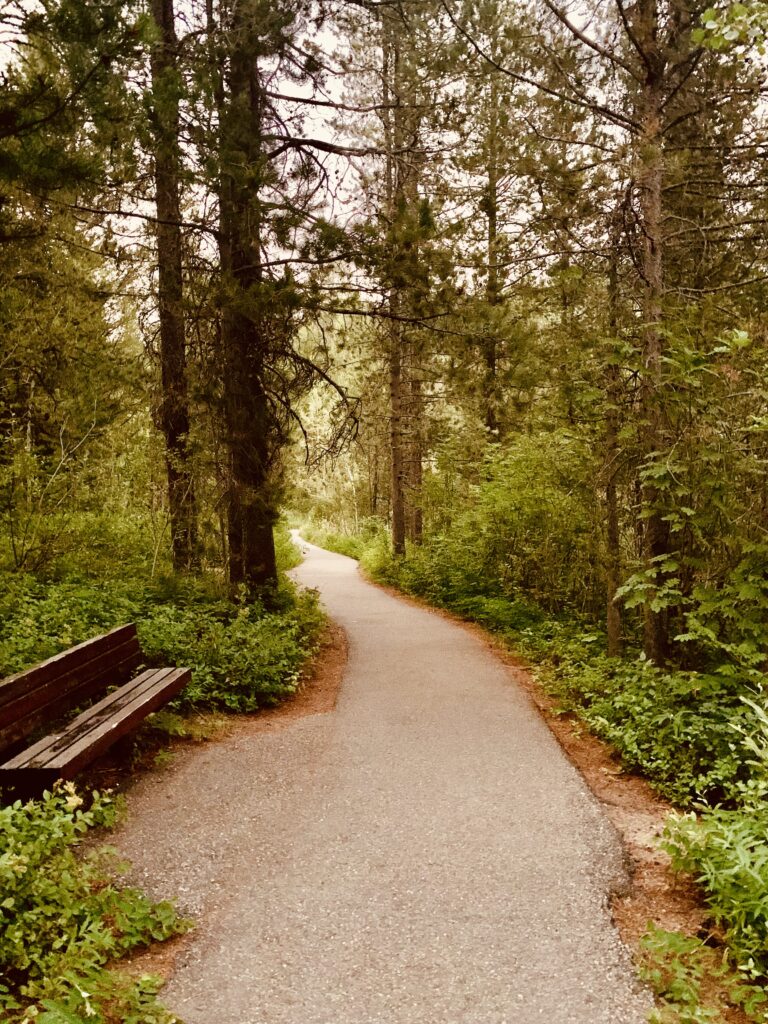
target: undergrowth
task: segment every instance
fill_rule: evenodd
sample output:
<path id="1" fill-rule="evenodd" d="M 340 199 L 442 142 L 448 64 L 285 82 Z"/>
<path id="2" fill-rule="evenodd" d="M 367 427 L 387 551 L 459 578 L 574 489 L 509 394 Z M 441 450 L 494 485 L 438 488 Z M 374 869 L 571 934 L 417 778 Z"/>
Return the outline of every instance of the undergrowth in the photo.
<path id="1" fill-rule="evenodd" d="M 710 947 L 703 939 L 672 932 L 654 926 L 649 928 L 642 943 L 640 974 L 656 995 L 658 1004 L 650 1019 L 650 1024 L 722 1024 L 730 1010 L 738 1008 L 746 1019 L 755 1024 L 762 1024 L 767 1019 L 765 1010 L 768 996 L 763 988 L 745 981 L 744 973 L 730 962 L 727 950 Z"/>
<path id="2" fill-rule="evenodd" d="M 164 940 L 188 930 L 189 923 L 180 919 L 170 902 L 152 903 L 137 890 L 118 886 L 115 880 L 117 866 L 114 852 L 104 846 L 84 852 L 78 848 L 90 830 L 114 825 L 119 806 L 109 795 L 94 793 L 88 809 L 69 782 L 38 800 L 0 808 L 0 1019 L 9 1024 L 82 1024 L 173 1024 L 175 1018 L 155 1001 L 160 982 L 152 976 L 132 977 L 116 965 L 126 954 L 149 943 Z"/>
<path id="3" fill-rule="evenodd" d="M 304 539 L 321 547 L 355 559 L 360 559 L 374 540 L 381 534 L 381 525 L 378 520 L 370 519 L 364 523 L 359 533 L 351 534 L 340 532 L 331 528 L 326 524 L 321 524 L 311 521 L 304 522 L 301 526 L 300 533 Z"/>
<path id="4" fill-rule="evenodd" d="M 192 681 L 171 705 L 175 711 L 212 710 L 247 712 L 274 704 L 294 692 L 302 666 L 313 649 L 323 618 L 315 593 L 298 591 L 285 580 L 269 607 L 258 601 L 234 603 L 225 597 L 220 581 L 214 578 L 171 578 L 161 581 L 138 578 L 95 580 L 83 575 L 56 580 L 15 573 L 0 578 L 0 677 L 12 674 L 109 629 L 133 620 L 137 625 L 140 641 L 149 665 L 183 665 L 192 668 Z M 298 557 L 293 546 L 283 552 L 283 562 Z"/>
<path id="5" fill-rule="evenodd" d="M 301 670 L 323 623 L 323 616 L 314 593 L 286 591 L 282 609 L 268 611 L 255 602 L 234 606 L 229 601 L 183 606 L 173 604 L 154 606 L 151 614 L 137 621 L 141 647 L 152 663 L 187 664 L 192 670 L 192 681 L 171 707 L 179 709 L 218 709 L 236 712 L 250 712 L 276 703 L 295 692 Z"/>

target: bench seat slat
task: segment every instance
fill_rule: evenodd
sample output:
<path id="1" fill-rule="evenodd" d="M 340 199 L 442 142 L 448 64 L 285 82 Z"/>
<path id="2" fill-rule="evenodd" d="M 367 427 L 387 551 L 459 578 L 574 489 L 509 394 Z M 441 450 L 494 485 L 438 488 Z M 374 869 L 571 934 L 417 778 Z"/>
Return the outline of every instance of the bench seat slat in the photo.
<path id="1" fill-rule="evenodd" d="M 184 688 L 191 676 L 191 670 L 184 668 L 159 669 L 151 684 L 135 690 L 131 697 L 104 716 L 86 733 L 80 736 L 76 742 L 47 762 L 46 768 L 57 768 L 63 777 L 71 777 L 98 755 L 106 750 L 120 737 L 132 731 L 147 716 L 160 708 Z"/>
<path id="2" fill-rule="evenodd" d="M 135 636 L 60 677 L 44 682 L 31 692 L 17 697 L 0 710 L 0 750 L 8 748 L 63 711 L 106 689 L 110 685 L 118 685 L 128 680 L 138 666 L 142 656 Z"/>
<path id="3" fill-rule="evenodd" d="M 65 725 L 58 731 L 47 735 L 6 761 L 0 768 L 12 768 L 24 766 L 35 767 L 43 767 L 48 759 L 54 756 L 58 750 L 74 742 L 77 737 L 87 732 L 94 717 L 103 714 L 108 714 L 115 701 L 121 697 L 129 699 L 136 689 L 152 683 L 158 672 L 169 671 L 162 669 L 150 669 L 141 674 L 84 711 Z"/>
<path id="4" fill-rule="evenodd" d="M 83 767 L 106 750 L 119 738 L 129 732 L 146 716 L 156 710 L 184 688 L 192 673 L 186 668 L 149 669 L 85 711 L 59 732 L 46 737 L 28 749 L 0 766 L 0 785 L 27 787 L 32 783 L 45 788 L 58 778 L 72 778 Z"/>

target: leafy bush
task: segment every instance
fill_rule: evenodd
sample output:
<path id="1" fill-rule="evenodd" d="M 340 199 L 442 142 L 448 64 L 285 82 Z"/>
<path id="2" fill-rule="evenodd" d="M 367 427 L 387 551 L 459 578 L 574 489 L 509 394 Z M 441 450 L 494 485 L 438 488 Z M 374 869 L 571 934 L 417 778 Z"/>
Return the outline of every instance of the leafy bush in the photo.
<path id="1" fill-rule="evenodd" d="M 277 607 L 268 611 L 258 602 L 238 605 L 222 598 L 215 581 L 167 579 L 151 587 L 141 580 L 44 582 L 27 575 L 8 575 L 0 602 L 0 676 L 11 674 L 124 622 L 136 621 L 142 646 L 150 663 L 186 665 L 193 669 L 193 681 L 173 704 L 177 709 L 202 708 L 248 711 L 273 703 L 294 691 L 301 667 L 309 652 L 323 617 L 314 594 L 298 595 L 287 585 L 278 594 Z"/>
<path id="2" fill-rule="evenodd" d="M 764 807 L 753 806 L 747 809 L 708 809 L 698 818 L 693 812 L 670 819 L 665 832 L 665 847 L 670 854 L 675 868 L 692 874 L 702 886 L 714 921 L 723 928 L 727 943 L 735 955 L 742 971 L 754 978 L 768 975 L 768 814 Z"/>
<path id="3" fill-rule="evenodd" d="M 35 801 L 0 808 L 0 1017 L 9 1024 L 34 1019 L 44 1024 L 89 1020 L 96 1024 L 118 1021 L 147 1024 L 174 1020 L 153 1001 L 157 984 L 149 977 L 136 981 L 118 975 L 104 966 L 142 944 L 165 939 L 188 928 L 169 903 L 152 904 L 136 890 L 116 887 L 112 876 L 109 851 L 101 849 L 82 854 L 76 849 L 90 828 L 114 824 L 117 806 L 109 797 L 95 793 L 91 807 L 85 810 L 71 783 Z"/>
<path id="4" fill-rule="evenodd" d="M 407 558 L 392 560 L 382 536 L 371 538 L 360 560 L 375 577 L 450 608 L 469 596 L 523 600 L 551 615 L 595 612 L 594 595 L 604 592 L 601 554 L 595 547 L 594 501 L 584 480 L 590 453 L 566 433 L 553 432 L 542 445 L 541 439 L 522 436 L 509 440 L 502 452 L 494 448 L 481 464 L 479 481 L 463 484 L 466 493 L 458 501 L 455 494 L 441 495 L 438 503 L 427 502 L 425 513 L 427 524 L 423 544 L 409 548 Z M 426 481 L 427 496 L 439 486 L 440 474 Z"/>
<path id="5" fill-rule="evenodd" d="M 280 571 L 287 571 L 301 563 L 301 553 L 293 541 L 287 524 L 281 520 L 274 529 L 274 534 L 277 564 Z"/>
<path id="6" fill-rule="evenodd" d="M 469 595 L 525 599 L 550 614 L 579 613 L 594 610 L 594 594 L 603 593 L 600 552 L 596 550 L 593 502 L 584 472 L 591 455 L 578 441 L 564 433 L 552 432 L 545 440 L 526 436 L 511 437 L 502 450 L 492 449 L 479 468 L 478 480 L 463 483 L 464 493 L 457 499 L 456 494 L 441 495 L 438 504 L 427 501 L 424 543 L 409 550 L 407 558 L 393 565 L 380 542 L 375 552 L 366 553 L 363 561 L 372 572 L 394 572 L 397 585 L 447 606 Z M 439 486 L 440 474 L 426 481 L 427 495 Z"/>
<path id="7" fill-rule="evenodd" d="M 739 1019 L 762 1024 L 766 1021 L 765 1008 L 768 996 L 762 987 L 744 982 L 744 978 L 723 953 L 707 946 L 703 940 L 652 926 L 643 938 L 640 971 L 642 977 L 651 987 L 657 1000 L 657 1008 L 651 1015 L 649 1024 L 722 1024 L 732 1016 L 725 1011 L 738 1007 L 741 1011 Z"/>
<path id="8" fill-rule="evenodd" d="M 344 533 L 333 529 L 326 523 L 319 524 L 311 521 L 304 522 L 300 529 L 301 536 L 311 543 L 331 551 L 359 560 L 370 546 L 378 537 L 383 536 L 384 526 L 381 520 L 372 517 L 360 523 L 360 531 L 355 534 Z"/>
<path id="9" fill-rule="evenodd" d="M 103 583 L 77 580 L 47 583 L 27 574 L 4 574 L 0 583 L 0 677 L 18 671 L 119 624 L 136 619 L 149 599 L 146 585 L 137 580 Z"/>
<path id="10" fill-rule="evenodd" d="M 741 799 L 741 788 L 751 774 L 734 729 L 750 717 L 736 685 L 727 685 L 719 676 L 688 672 L 664 672 L 641 660 L 619 661 L 602 657 L 597 651 L 582 658 L 571 651 L 562 652 L 557 664 L 541 673 L 546 686 L 559 697 L 564 707 L 576 711 L 592 730 L 615 747 L 625 767 L 643 773 L 660 793 L 681 806 L 697 801 L 738 803 Z"/>
<path id="11" fill-rule="evenodd" d="M 692 874 L 703 888 L 714 922 L 723 929 L 727 943 L 742 973 L 754 979 L 768 977 L 768 789 L 768 713 L 762 704 L 746 698 L 743 702 L 744 716 L 733 727 L 734 738 L 740 741 L 738 751 L 749 772 L 748 778 L 737 786 L 738 805 L 734 807 L 700 807 L 698 812 L 671 817 L 665 829 L 664 844 L 676 869 Z"/>
<path id="12" fill-rule="evenodd" d="M 178 708 L 223 709 L 238 712 L 250 712 L 277 702 L 295 691 L 300 672 L 323 620 L 315 594 L 303 593 L 285 600 L 285 610 L 267 613 L 257 602 L 235 606 L 228 602 L 184 607 L 173 605 L 158 606 L 138 623 L 141 645 L 151 662 L 186 665 L 193 669 L 193 680 L 171 706 Z"/>

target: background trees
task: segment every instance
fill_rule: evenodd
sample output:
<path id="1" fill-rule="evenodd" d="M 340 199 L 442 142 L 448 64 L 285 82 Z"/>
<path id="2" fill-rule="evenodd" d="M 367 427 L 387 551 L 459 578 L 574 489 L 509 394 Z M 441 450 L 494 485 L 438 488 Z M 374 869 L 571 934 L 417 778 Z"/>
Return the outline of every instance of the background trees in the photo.
<path id="1" fill-rule="evenodd" d="M 296 402 L 314 382 L 331 384 L 321 333 L 311 346 L 298 341 L 317 301 L 311 270 L 335 258 L 344 238 L 323 219 L 326 172 L 319 155 L 335 150 L 330 143 L 304 136 L 303 105 L 289 92 L 319 88 L 325 73 L 310 34 L 310 7 L 248 3 L 187 5 L 181 13 L 165 0 L 154 4 L 10 5 L 3 21 L 7 55 L 2 168 L 9 328 L 3 355 L 7 463 L 20 451 L 37 458 L 44 414 L 35 411 L 47 391 L 62 415 L 47 425 L 46 464 L 37 463 L 38 487 L 49 497 L 55 492 L 71 521 L 72 503 L 61 489 L 76 452 L 97 459 L 94 445 L 106 426 L 133 416 L 134 445 L 143 446 L 147 424 L 126 394 L 117 395 L 109 375 L 103 382 L 111 404 L 76 425 L 64 407 L 73 395 L 81 405 L 87 390 L 76 377 L 53 379 L 46 355 L 63 362 L 76 334 L 96 352 L 109 339 L 121 352 L 111 376 L 131 374 L 144 393 L 137 399 L 159 428 L 164 452 L 168 520 L 151 558 L 154 566 L 170 560 L 177 571 L 225 564 L 232 589 L 276 585 L 273 526 L 278 514 L 284 452 L 297 422 Z M 88 308 L 71 295 L 73 319 L 53 337 L 41 300 L 64 269 L 93 307 L 89 327 L 79 325 Z M 11 473 L 6 493 L 11 548 L 21 510 L 18 474 Z M 350 425 L 343 413 L 328 432 L 331 448 Z M 34 563 L 51 567 L 60 553 L 53 546 Z M 21 252 L 31 254 L 32 269 L 13 273 Z M 150 490 L 156 494 L 158 460 L 154 460 Z M 73 367 L 87 377 L 88 359 Z M 59 247 L 51 262 L 50 235 Z"/>
<path id="2" fill-rule="evenodd" d="M 623 632 L 636 639 L 641 623 L 645 655 L 656 663 L 697 661 L 703 635 L 697 626 L 702 594 L 725 594 L 747 550 L 761 544 L 753 516 L 741 510 L 758 488 L 743 477 L 746 438 L 756 439 L 745 408 L 760 409 L 761 397 L 746 383 L 750 358 L 761 359 L 764 236 L 759 153 L 764 133 L 761 73 L 729 51 L 701 45 L 703 6 L 651 1 L 630 7 L 596 3 L 583 10 L 548 2 L 515 12 L 514 24 L 505 9 L 445 4 L 431 14 L 447 37 L 456 79 L 445 78 L 431 54 L 431 105 L 420 109 L 420 137 L 431 140 L 413 188 L 431 210 L 433 237 L 449 240 L 454 271 L 449 299 L 426 310 L 418 332 L 427 334 L 424 409 L 434 409 L 443 437 L 424 429 L 424 414 L 413 415 L 426 442 L 421 461 L 427 471 L 420 499 L 426 535 L 436 538 L 455 526 L 457 503 L 473 503 L 492 473 L 514 473 L 509 457 L 530 437 L 539 438 L 540 473 L 550 481 L 538 509 L 543 520 L 555 493 L 581 494 L 578 545 L 563 524 L 547 527 L 548 542 L 560 538 L 582 557 L 583 592 L 560 605 L 605 619 L 611 653 L 620 651 Z M 513 546 L 477 562 L 504 587 L 516 558 Z M 393 465 L 402 463 L 398 402 L 390 415 Z M 405 547 L 396 494 L 392 504 L 395 552 Z M 503 534 L 504 513 L 498 509 L 483 531 Z M 402 21 L 397 52 L 419 35 Z M 543 468 L 555 451 L 561 486 Z M 510 480 L 510 487 L 535 495 L 531 482 Z M 419 251 L 415 261 L 424 274 L 427 262 Z M 511 497 L 505 515 L 515 520 Z"/>
<path id="3" fill-rule="evenodd" d="M 149 5 L 11 6 L 4 17 L 6 96 L 2 119 L 4 366 L 2 419 L 6 541 L 9 564 L 55 565 L 66 535 L 96 511 L 100 453 L 122 443 L 145 465 L 138 502 L 154 535 L 151 563 L 226 571 L 231 587 L 253 591 L 276 580 L 273 529 L 286 488 L 306 480 L 290 452 L 295 440 L 339 455 L 304 491 L 328 496 L 349 528 L 372 516 L 388 524 L 396 553 L 445 535 L 483 507 L 479 563 L 494 585 L 527 589 L 547 605 L 604 621 L 611 653 L 640 635 L 649 660 L 692 662 L 723 642 L 734 652 L 750 615 L 761 622 L 760 593 L 736 624 L 722 615 L 725 595 L 760 573 L 763 523 L 761 366 L 765 203 L 760 161 L 764 137 L 759 65 L 743 63 L 754 19 L 736 29 L 737 49 L 702 44 L 704 5 L 648 0 L 630 7 L 596 1 L 582 12 L 549 0 L 515 8 L 420 1 L 391 6 L 274 4 L 264 0 L 174 5 L 159 0 Z M 14 554 L 32 509 L 44 520 Z M 357 441 L 342 453 L 339 442 L 357 431 Z M 556 587 L 573 570 L 580 583 Z"/>

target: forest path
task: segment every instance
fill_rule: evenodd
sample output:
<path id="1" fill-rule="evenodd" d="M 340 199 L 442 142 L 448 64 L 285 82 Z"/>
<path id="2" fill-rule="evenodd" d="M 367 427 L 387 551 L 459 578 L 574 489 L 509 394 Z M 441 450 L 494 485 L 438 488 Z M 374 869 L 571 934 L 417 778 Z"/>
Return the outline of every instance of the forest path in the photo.
<path id="1" fill-rule="evenodd" d="M 240 735 L 188 753 L 170 773 L 137 786 L 130 798 L 130 819 L 118 845 L 133 859 L 138 879 L 157 895 L 181 894 L 181 902 L 205 914 L 197 934 L 182 956 L 163 1000 L 188 1024 L 633 1024 L 645 1022 L 650 1006 L 610 920 L 608 893 L 625 882 L 620 842 L 596 802 L 504 665 L 468 630 L 364 582 L 353 561 L 307 544 L 308 556 L 294 574 L 302 583 L 319 588 L 329 613 L 348 633 L 350 655 L 336 712 L 297 719 L 286 728 L 249 737 Z"/>

